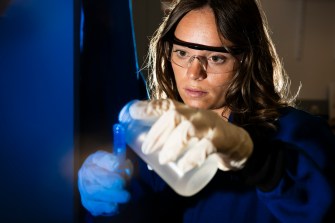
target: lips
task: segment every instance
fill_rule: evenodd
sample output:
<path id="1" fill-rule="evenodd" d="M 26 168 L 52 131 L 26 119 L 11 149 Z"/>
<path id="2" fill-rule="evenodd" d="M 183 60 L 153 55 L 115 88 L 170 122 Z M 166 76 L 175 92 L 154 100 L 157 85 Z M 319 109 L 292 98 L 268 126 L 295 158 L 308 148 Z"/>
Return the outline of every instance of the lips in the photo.
<path id="1" fill-rule="evenodd" d="M 195 98 L 202 97 L 208 94 L 208 93 L 209 92 L 205 91 L 199 89 L 189 88 L 184 88 L 186 95 L 189 95 L 187 96 Z"/>

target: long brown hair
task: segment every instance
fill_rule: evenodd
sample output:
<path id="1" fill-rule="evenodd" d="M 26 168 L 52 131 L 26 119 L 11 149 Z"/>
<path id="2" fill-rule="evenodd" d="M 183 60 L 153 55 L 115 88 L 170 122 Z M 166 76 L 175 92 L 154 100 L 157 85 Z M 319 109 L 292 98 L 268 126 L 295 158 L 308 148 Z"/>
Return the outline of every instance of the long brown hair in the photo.
<path id="1" fill-rule="evenodd" d="M 169 98 L 181 101 L 177 88 L 171 64 L 169 58 L 171 52 L 172 44 L 170 40 L 174 32 L 177 25 L 184 15 L 193 10 L 208 6 L 213 10 L 219 33 L 226 39 L 235 44 L 235 46 L 243 48 L 243 54 L 241 64 L 238 70 L 233 77 L 228 87 L 225 95 L 222 95 L 225 99 L 224 107 L 229 108 L 234 114 L 234 123 L 242 126 L 246 126 L 251 124 L 262 125 L 266 127 L 275 128 L 274 123 L 279 116 L 278 109 L 293 104 L 295 97 L 290 97 L 289 90 L 289 79 L 276 52 L 275 48 L 270 36 L 267 21 L 260 4 L 257 0 L 182 0 L 173 2 L 170 10 L 166 15 L 162 23 L 155 33 L 150 42 L 147 69 L 148 67 L 147 87 L 150 98 L 154 99 L 165 98 Z"/>

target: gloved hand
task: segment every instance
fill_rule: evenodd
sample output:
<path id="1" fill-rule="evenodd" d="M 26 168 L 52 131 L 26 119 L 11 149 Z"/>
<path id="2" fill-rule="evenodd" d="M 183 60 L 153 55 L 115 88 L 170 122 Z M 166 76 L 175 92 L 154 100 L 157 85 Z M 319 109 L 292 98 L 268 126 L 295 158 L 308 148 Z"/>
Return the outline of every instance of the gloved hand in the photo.
<path id="1" fill-rule="evenodd" d="M 202 165 L 208 156 L 216 156 L 218 163 L 218 168 L 224 171 L 241 169 L 252 152 L 253 148 L 253 143 L 248 133 L 242 128 L 228 122 L 212 111 L 193 108 L 179 102 L 169 99 L 160 99 L 162 100 L 142 101 L 138 101 L 131 105 L 129 112 L 132 118 L 143 122 L 154 123 L 146 136 L 142 145 L 142 153 L 149 154 L 155 151 L 159 151 L 158 155 L 160 164 L 165 164 L 171 161 L 175 161 L 180 169 L 186 172 L 198 166 Z"/>
<path id="2" fill-rule="evenodd" d="M 130 194 L 124 189 L 126 181 L 132 174 L 132 164 L 130 159 L 120 163 L 116 156 L 105 151 L 100 150 L 88 156 L 78 172 L 78 186 L 81 198 L 82 204 L 93 216 L 104 215 L 112 215 L 118 212 L 118 203 L 126 203 L 130 198 Z"/>

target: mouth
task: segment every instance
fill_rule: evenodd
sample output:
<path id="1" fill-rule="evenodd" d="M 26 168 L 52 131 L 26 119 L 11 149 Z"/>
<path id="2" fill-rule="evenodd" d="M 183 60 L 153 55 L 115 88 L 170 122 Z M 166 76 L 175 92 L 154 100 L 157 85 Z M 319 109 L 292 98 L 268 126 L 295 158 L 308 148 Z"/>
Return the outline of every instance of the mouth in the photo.
<path id="1" fill-rule="evenodd" d="M 186 94 L 190 97 L 195 98 L 199 98 L 204 96 L 208 94 L 208 92 L 203 90 L 192 88 L 184 88 Z"/>

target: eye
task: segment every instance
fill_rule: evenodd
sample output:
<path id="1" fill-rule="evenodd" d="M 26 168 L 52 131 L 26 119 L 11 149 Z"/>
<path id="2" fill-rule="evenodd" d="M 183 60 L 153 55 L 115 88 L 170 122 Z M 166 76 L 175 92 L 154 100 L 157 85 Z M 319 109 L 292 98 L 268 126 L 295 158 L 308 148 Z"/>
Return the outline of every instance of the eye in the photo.
<path id="1" fill-rule="evenodd" d="M 177 56 L 181 58 L 185 58 L 188 57 L 187 54 L 188 53 L 182 50 L 174 50 L 173 53 L 177 54 Z"/>
<path id="2" fill-rule="evenodd" d="M 208 57 L 209 64 L 210 63 L 218 64 L 222 64 L 226 61 L 226 57 L 222 55 L 216 55 Z"/>

